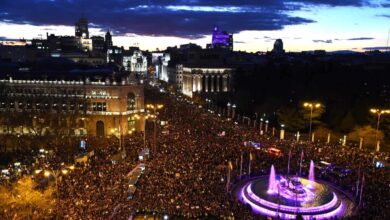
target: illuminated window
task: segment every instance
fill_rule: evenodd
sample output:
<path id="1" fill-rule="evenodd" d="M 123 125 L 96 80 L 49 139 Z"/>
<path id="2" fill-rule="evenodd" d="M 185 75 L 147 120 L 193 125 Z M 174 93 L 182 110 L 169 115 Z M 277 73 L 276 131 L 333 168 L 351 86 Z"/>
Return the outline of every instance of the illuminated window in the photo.
<path id="1" fill-rule="evenodd" d="M 93 102 L 92 107 L 93 111 L 107 111 L 107 107 L 105 102 Z"/>
<path id="2" fill-rule="evenodd" d="M 136 120 L 134 116 L 130 116 L 132 117 L 128 117 L 128 130 L 130 131 L 135 129 L 135 124 Z"/>
<path id="3" fill-rule="evenodd" d="M 135 101 L 135 97 L 134 93 L 130 92 L 132 93 L 128 93 L 127 100 L 127 110 L 130 111 L 135 110 L 135 106 L 136 102 Z"/>

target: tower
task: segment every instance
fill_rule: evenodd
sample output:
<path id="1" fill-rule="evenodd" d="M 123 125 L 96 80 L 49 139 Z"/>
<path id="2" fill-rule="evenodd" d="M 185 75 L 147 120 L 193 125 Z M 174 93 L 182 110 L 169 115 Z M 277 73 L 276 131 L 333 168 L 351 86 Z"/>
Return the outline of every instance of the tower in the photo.
<path id="1" fill-rule="evenodd" d="M 281 39 L 277 39 L 274 44 L 273 50 L 272 51 L 273 53 L 278 55 L 283 54 L 284 54 L 283 42 Z"/>
<path id="2" fill-rule="evenodd" d="M 76 37 L 85 38 L 89 38 L 88 23 L 87 19 L 85 17 L 81 17 L 75 24 L 75 35 Z"/>
<path id="3" fill-rule="evenodd" d="M 108 29 L 105 35 L 105 45 L 106 49 L 107 49 L 113 46 L 112 37 L 111 33 L 110 35 L 110 30 Z"/>

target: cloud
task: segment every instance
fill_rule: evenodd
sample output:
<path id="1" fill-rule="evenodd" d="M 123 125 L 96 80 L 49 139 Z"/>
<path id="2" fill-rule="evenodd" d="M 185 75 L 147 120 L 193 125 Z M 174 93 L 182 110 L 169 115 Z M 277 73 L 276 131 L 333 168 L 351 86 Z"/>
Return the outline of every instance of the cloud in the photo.
<path id="1" fill-rule="evenodd" d="M 370 5 L 370 1 L 366 0 L 290 0 L 290 2 L 306 3 L 309 4 L 318 5 L 337 6 L 359 6 Z"/>
<path id="2" fill-rule="evenodd" d="M 387 14 L 383 14 L 379 15 L 376 15 L 380 17 L 390 18 L 390 14 L 386 15 Z"/>
<path id="3" fill-rule="evenodd" d="M 247 42 L 244 41 L 234 41 L 234 44 L 243 44 Z"/>
<path id="4" fill-rule="evenodd" d="M 330 39 L 328 40 L 312 40 L 313 42 L 318 43 L 325 43 L 330 44 L 334 42 Z"/>
<path id="5" fill-rule="evenodd" d="M 387 8 L 389 8 L 390 7 L 390 3 L 382 3 L 381 6 Z"/>
<path id="6" fill-rule="evenodd" d="M 16 41 L 21 39 L 13 39 L 2 36 L 0 36 L 0 41 Z"/>
<path id="7" fill-rule="evenodd" d="M 382 46 L 378 46 L 374 47 L 367 47 L 361 48 L 364 50 L 385 50 L 390 51 L 390 47 Z"/>
<path id="8" fill-rule="evenodd" d="M 373 40 L 376 38 L 368 37 L 361 37 L 357 38 L 350 38 L 346 40 L 353 41 L 368 40 Z"/>
<path id="9" fill-rule="evenodd" d="M 340 39 L 333 39 L 336 41 L 345 41 L 343 40 L 350 41 L 356 41 L 369 40 L 373 40 L 376 38 L 368 37 L 356 37 L 356 38 Z"/>
<path id="10" fill-rule="evenodd" d="M 188 38 L 200 38 L 211 33 L 213 25 L 219 25 L 222 29 L 232 33 L 236 33 L 246 30 L 280 30 L 287 26 L 311 23 L 316 21 L 304 17 L 293 16 L 291 12 L 300 10 L 308 4 L 313 5 L 342 6 L 354 6 L 359 7 L 367 4 L 367 0 L 244 0 L 173 0 L 169 1 L 163 0 L 65 0 L 58 1 L 29 0 L 1 0 L 0 21 L 17 24 L 48 25 L 63 25 L 72 26 L 83 13 L 95 27 L 105 29 L 110 27 L 116 35 L 124 36 L 130 33 L 139 35 L 160 36 L 174 36 Z"/>

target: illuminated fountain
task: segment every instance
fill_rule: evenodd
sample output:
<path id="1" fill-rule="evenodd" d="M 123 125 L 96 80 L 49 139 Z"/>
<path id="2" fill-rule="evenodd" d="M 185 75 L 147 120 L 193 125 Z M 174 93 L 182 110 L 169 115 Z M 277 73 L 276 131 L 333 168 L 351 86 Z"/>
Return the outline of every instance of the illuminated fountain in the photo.
<path id="1" fill-rule="evenodd" d="M 329 218 L 333 216 L 341 217 L 345 215 L 345 207 L 353 207 L 353 203 L 340 191 L 323 182 L 316 182 L 314 175 L 314 162 L 311 160 L 308 179 L 295 176 L 290 176 L 276 175 L 274 166 L 272 164 L 270 171 L 270 175 L 252 179 L 244 184 L 242 188 L 240 188 L 239 195 L 242 201 L 250 205 L 254 211 L 270 217 L 279 217 L 283 219 L 295 219 L 299 213 L 305 219 L 309 219 L 313 218 L 320 219 Z"/>
<path id="2" fill-rule="evenodd" d="M 309 174 L 308 178 L 310 182 L 309 181 L 308 188 L 313 188 L 312 184 L 313 185 L 315 183 L 314 164 L 313 160 L 312 159 L 310 163 Z"/>
<path id="3" fill-rule="evenodd" d="M 276 184 L 275 169 L 273 164 L 271 167 L 270 175 L 269 177 L 268 188 L 267 193 L 271 194 L 276 192 Z"/>

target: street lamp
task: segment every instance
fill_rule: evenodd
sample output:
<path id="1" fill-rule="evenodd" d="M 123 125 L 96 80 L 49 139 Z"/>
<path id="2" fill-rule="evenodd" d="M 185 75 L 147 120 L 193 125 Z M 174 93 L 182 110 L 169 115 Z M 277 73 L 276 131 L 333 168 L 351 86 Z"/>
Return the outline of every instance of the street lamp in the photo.
<path id="1" fill-rule="evenodd" d="M 232 106 L 233 110 L 232 108 L 232 118 L 234 121 L 235 115 L 236 106 L 234 103 Z"/>
<path id="2" fill-rule="evenodd" d="M 312 128 L 312 121 L 313 109 L 316 108 L 320 108 L 321 106 L 321 104 L 319 103 L 315 103 L 305 102 L 303 106 L 310 109 L 310 118 L 309 133 L 309 142 L 311 142 Z"/>
<path id="3" fill-rule="evenodd" d="M 379 146 L 380 144 L 378 140 L 378 134 L 380 122 L 380 118 L 383 113 L 383 115 L 386 114 L 390 114 L 390 110 L 388 109 L 370 109 L 370 112 L 377 115 L 377 123 L 375 135 L 375 139 L 376 147 L 377 151 L 379 151 Z"/>
<path id="4" fill-rule="evenodd" d="M 280 136 L 280 140 L 284 140 L 285 131 L 284 130 L 285 125 L 283 124 L 281 124 Z"/>
<path id="5" fill-rule="evenodd" d="M 231 104 L 229 101 L 227 104 L 227 118 L 231 117 L 230 116 L 230 110 Z"/>
<path id="6" fill-rule="evenodd" d="M 146 147 L 145 133 L 146 129 L 146 119 L 151 118 L 153 119 L 154 123 L 154 137 L 153 146 L 155 153 L 156 151 L 156 135 L 157 137 L 156 128 L 156 122 L 157 114 L 158 114 L 157 110 L 161 109 L 165 106 L 162 104 L 147 104 L 146 107 L 148 109 L 152 109 L 154 110 L 154 114 L 152 115 L 147 115 L 145 119 L 144 137 L 144 147 Z"/>

